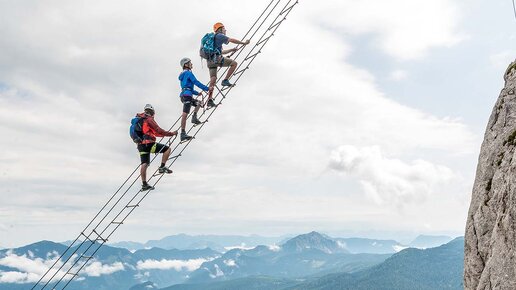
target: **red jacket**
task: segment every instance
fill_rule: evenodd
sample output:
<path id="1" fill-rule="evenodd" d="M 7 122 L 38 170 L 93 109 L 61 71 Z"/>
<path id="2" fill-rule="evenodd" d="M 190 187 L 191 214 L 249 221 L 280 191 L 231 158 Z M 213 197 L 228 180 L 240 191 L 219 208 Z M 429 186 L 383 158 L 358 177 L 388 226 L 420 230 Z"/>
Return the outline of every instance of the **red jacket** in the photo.
<path id="1" fill-rule="evenodd" d="M 137 116 L 145 118 L 143 124 L 142 128 L 143 130 L 143 134 L 147 137 L 143 140 L 142 144 L 148 144 L 153 143 L 156 141 L 156 137 L 174 136 L 174 133 L 172 132 L 167 131 L 159 127 L 159 126 L 154 119 L 154 117 L 150 115 L 143 113 L 141 113 Z"/>

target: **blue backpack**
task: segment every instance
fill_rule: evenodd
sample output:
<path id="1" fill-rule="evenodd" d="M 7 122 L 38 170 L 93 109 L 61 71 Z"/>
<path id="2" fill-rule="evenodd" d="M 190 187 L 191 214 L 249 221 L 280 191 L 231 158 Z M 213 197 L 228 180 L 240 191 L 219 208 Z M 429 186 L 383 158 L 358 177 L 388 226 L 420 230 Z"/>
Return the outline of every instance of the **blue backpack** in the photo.
<path id="1" fill-rule="evenodd" d="M 219 49 L 215 48 L 215 33 L 206 33 L 201 40 L 200 56 L 205 59 L 210 60 L 214 59 L 216 56 L 221 54 L 221 52 Z"/>
<path id="2" fill-rule="evenodd" d="M 143 131 L 143 125 L 145 118 L 143 117 L 135 116 L 131 121 L 131 123 L 129 131 L 130 136 L 135 143 L 140 145 L 145 138 Z"/>

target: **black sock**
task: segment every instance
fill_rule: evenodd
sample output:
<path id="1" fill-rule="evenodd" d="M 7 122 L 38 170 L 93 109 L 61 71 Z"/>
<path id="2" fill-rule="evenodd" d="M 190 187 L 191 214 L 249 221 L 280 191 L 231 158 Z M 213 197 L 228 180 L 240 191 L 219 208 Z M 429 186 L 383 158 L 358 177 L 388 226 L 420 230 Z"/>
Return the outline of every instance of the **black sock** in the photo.
<path id="1" fill-rule="evenodd" d="M 186 129 L 181 129 L 181 133 L 186 133 L 185 130 Z"/>
<path id="2" fill-rule="evenodd" d="M 161 163 L 161 166 L 159 167 L 165 167 L 165 163 Z"/>
<path id="3" fill-rule="evenodd" d="M 146 181 L 143 181 L 143 185 L 145 186 L 148 185 Z"/>

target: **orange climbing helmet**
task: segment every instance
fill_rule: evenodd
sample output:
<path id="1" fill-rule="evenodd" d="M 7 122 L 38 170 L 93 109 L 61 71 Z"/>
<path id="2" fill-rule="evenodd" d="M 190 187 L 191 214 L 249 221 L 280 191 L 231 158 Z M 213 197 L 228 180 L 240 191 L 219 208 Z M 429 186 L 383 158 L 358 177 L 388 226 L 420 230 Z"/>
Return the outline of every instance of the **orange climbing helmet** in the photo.
<path id="1" fill-rule="evenodd" d="M 215 32 L 220 28 L 224 27 L 224 25 L 220 22 L 218 22 L 214 24 L 213 27 L 213 28 Z"/>

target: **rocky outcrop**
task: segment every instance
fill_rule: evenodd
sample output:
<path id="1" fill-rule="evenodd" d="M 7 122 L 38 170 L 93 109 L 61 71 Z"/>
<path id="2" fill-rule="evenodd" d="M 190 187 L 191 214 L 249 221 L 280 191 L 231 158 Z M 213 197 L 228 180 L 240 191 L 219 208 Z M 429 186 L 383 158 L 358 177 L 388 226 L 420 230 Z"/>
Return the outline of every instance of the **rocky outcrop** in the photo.
<path id="1" fill-rule="evenodd" d="M 508 68 L 504 76 L 505 84 L 495 105 L 488 123 L 480 153 L 465 233 L 464 288 L 467 290 L 516 289 L 516 126 L 516 60 Z"/>

